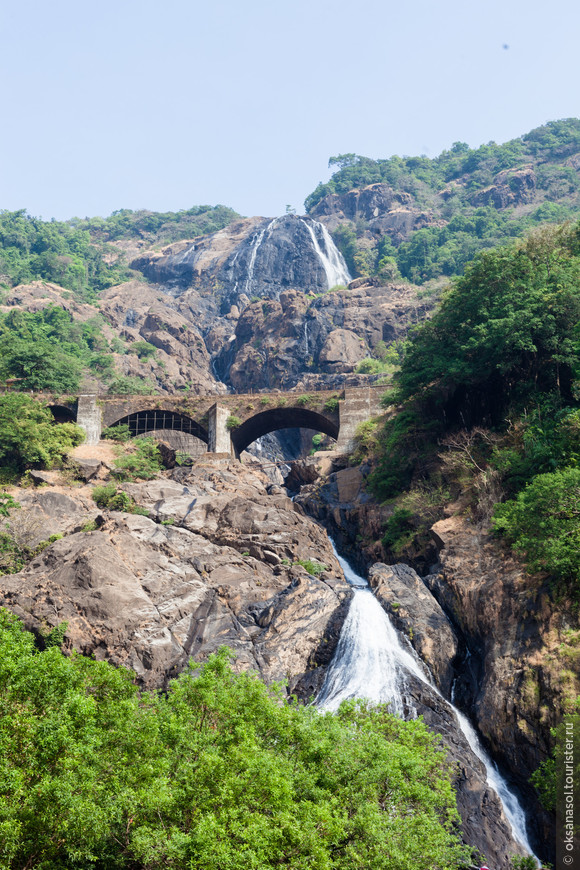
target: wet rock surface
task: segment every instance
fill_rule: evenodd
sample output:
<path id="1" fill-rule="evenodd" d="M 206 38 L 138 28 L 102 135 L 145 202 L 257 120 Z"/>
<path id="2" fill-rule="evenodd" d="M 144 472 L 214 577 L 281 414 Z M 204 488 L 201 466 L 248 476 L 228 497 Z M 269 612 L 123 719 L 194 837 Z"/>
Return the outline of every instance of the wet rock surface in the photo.
<path id="1" fill-rule="evenodd" d="M 408 637 L 420 657 L 428 666 L 437 686 L 444 695 L 449 696 L 455 674 L 454 663 L 458 652 L 459 644 L 455 631 L 443 610 L 418 574 L 410 566 L 402 564 L 390 565 L 377 563 L 370 568 L 368 576 L 369 584 L 383 607 L 387 612 L 396 628 Z"/>
<path id="2" fill-rule="evenodd" d="M 487 783 L 485 767 L 473 752 L 459 727 L 455 713 L 445 700 L 413 677 L 408 677 L 407 701 L 424 720 L 429 729 L 440 735 L 449 761 L 455 770 L 455 785 L 458 809 L 462 820 L 462 834 L 464 842 L 479 850 L 486 864 L 498 870 L 508 870 L 511 866 L 510 856 L 527 854 L 512 836 L 511 827 L 503 811 L 501 803 L 495 791 Z"/>

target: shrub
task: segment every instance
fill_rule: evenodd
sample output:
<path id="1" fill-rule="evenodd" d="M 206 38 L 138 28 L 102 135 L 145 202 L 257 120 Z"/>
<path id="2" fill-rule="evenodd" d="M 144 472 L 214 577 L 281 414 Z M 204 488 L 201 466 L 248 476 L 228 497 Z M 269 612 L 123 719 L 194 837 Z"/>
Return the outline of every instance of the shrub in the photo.
<path id="1" fill-rule="evenodd" d="M 310 559 L 304 560 L 296 560 L 296 564 L 300 565 L 305 568 L 308 573 L 316 577 L 322 573 L 328 570 L 328 566 L 323 563 L 316 562 Z"/>
<path id="2" fill-rule="evenodd" d="M 566 468 L 560 471 L 537 475 L 532 481 L 516 498 L 496 507 L 492 523 L 497 533 L 502 534 L 515 550 L 522 554 L 531 572 L 545 571 L 557 580 L 580 582 L 580 468 Z"/>
<path id="3" fill-rule="evenodd" d="M 84 440 L 84 431 L 74 423 L 55 424 L 51 411 L 43 404 L 25 394 L 9 393 L 0 397 L 0 465 L 11 468 L 20 473 L 30 468 L 52 467 L 63 459 L 70 450 Z"/>
<path id="4" fill-rule="evenodd" d="M 396 508 L 392 515 L 387 521 L 385 527 L 385 531 L 381 542 L 385 548 L 395 552 L 401 548 L 412 536 L 414 527 L 413 524 L 414 513 L 407 508 Z"/>
<path id="5" fill-rule="evenodd" d="M 154 439 L 148 437 L 135 440 L 132 445 L 132 450 L 124 453 L 116 459 L 115 464 L 114 475 L 121 480 L 149 480 L 159 475 L 162 470 L 162 464 L 159 449 Z"/>
<path id="6" fill-rule="evenodd" d="M 302 407 L 312 402 L 313 398 L 312 396 L 307 394 L 304 394 L 299 396 L 296 400 L 296 404 Z"/>
<path id="7" fill-rule="evenodd" d="M 121 443 L 125 443 L 131 439 L 132 435 L 130 428 L 127 424 L 118 424 L 104 428 L 101 433 L 101 437 L 104 439 L 111 440 Z"/>
<path id="8" fill-rule="evenodd" d="M 146 341 L 137 341 L 132 343 L 128 349 L 128 352 L 135 354 L 141 359 L 148 359 L 155 356 L 157 349 L 155 346 Z"/>
<path id="9" fill-rule="evenodd" d="M 226 428 L 230 431 L 234 430 L 240 426 L 242 422 L 238 416 L 234 415 L 229 415 L 226 422 Z"/>
<path id="10" fill-rule="evenodd" d="M 123 376 L 118 376 L 111 381 L 108 388 L 108 393 L 116 395 L 150 395 L 156 392 L 155 386 L 150 380 L 137 377 Z"/>
<path id="11" fill-rule="evenodd" d="M 135 514 L 148 515 L 148 511 L 138 506 L 130 495 L 117 487 L 115 483 L 108 484 L 94 487 L 92 493 L 92 497 L 99 508 Z M 83 528 L 84 531 L 93 529 L 87 529 Z"/>
<path id="12" fill-rule="evenodd" d="M 339 397 L 333 396 L 326 401 L 324 405 L 324 410 L 330 412 L 334 412 L 338 409 L 339 405 Z"/>

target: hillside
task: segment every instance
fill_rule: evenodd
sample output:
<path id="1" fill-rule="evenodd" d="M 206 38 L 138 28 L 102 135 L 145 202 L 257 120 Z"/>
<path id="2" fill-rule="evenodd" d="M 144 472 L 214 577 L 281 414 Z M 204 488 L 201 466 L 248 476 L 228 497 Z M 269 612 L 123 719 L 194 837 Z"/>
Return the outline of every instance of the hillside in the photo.
<path id="1" fill-rule="evenodd" d="M 353 274 L 392 277 L 398 274 L 418 284 L 462 273 L 466 263 L 480 250 L 519 236 L 545 222 L 559 222 L 580 216 L 580 120 L 572 118 L 549 123 L 502 145 L 491 142 L 476 149 L 459 142 L 436 158 L 395 156 L 388 159 L 373 160 L 353 153 L 330 158 L 329 165 L 338 168 L 328 183 L 319 185 L 305 202 L 308 213 L 326 223 L 342 251 Z"/>
<path id="2" fill-rule="evenodd" d="M 541 224 L 580 216 L 580 120 L 572 119 L 550 123 L 504 145 L 489 144 L 473 151 L 461 142 L 435 159 L 394 157 L 376 161 L 350 154 L 330 159 L 338 169 L 327 184 L 319 186 L 307 199 L 308 217 L 242 218 L 226 206 L 198 206 L 176 213 L 121 210 L 108 217 L 45 222 L 20 212 L 0 214 L 0 283 L 4 304 L 0 311 L 0 343 L 4 349 L 0 378 L 19 378 L 20 388 L 74 392 L 82 382 L 86 388 L 115 393 L 234 390 L 334 386 L 337 376 L 385 371 L 386 349 L 429 313 L 438 289 L 448 276 L 459 274 L 477 251 L 522 235 Z M 67 313 L 58 317 L 47 310 L 53 306 Z M 329 230 L 344 259 L 333 246 Z"/>
<path id="3" fill-rule="evenodd" d="M 463 843 L 477 847 L 495 870 L 530 870 L 532 847 L 552 861 L 555 728 L 577 709 L 579 695 L 580 499 L 580 120 L 551 123 L 509 143 L 472 150 L 460 143 L 437 158 L 332 158 L 336 174 L 307 199 L 308 214 L 244 218 L 222 206 L 199 206 L 177 214 L 121 211 L 110 217 L 45 223 L 20 212 L 0 214 L 0 379 L 9 386 L 0 398 L 0 602 L 36 634 L 37 644 L 97 658 L 105 685 L 120 666 L 133 669 L 146 708 L 155 690 L 171 688 L 191 656 L 216 668 L 212 654 L 226 642 L 238 657 L 233 671 L 253 670 L 267 683 L 280 679 L 302 701 L 323 697 L 338 660 L 347 685 L 379 701 L 409 719 L 422 715 L 451 760 Z M 162 448 L 117 429 L 97 448 L 84 444 L 63 399 L 56 417 L 30 393 L 76 394 L 80 390 L 113 396 L 159 394 L 135 401 L 135 409 L 167 409 L 163 396 L 210 407 L 221 395 L 267 390 L 269 395 L 222 399 L 226 451 L 185 457 L 177 441 Z M 237 403 L 264 419 L 270 401 L 292 414 L 317 389 L 330 389 L 342 438 L 344 387 L 370 412 L 361 388 L 378 381 L 384 414 L 361 423 L 345 454 L 309 430 L 294 430 L 293 456 L 314 452 L 286 473 L 275 429 L 241 463 L 227 453 L 231 430 L 242 425 Z M 488 767 L 452 705 L 469 717 L 522 806 L 516 823 L 490 784 Z M 200 846 L 176 803 L 169 816 L 180 826 L 173 867 L 183 867 Z M 117 866 L 138 866 L 158 848 L 134 841 Z M 62 665 L 60 652 L 48 649 L 46 658 L 27 659 L 26 667 Z M 323 528 L 369 581 L 343 566 Z M 359 617 L 361 597 L 378 606 L 379 621 Z M 408 844 L 384 869 L 410 867 Z M 385 641 L 385 611 L 399 633 L 390 647 Z M 0 625 L 10 644 L 21 629 L 9 618 Z M 118 849 L 114 823 L 98 848 Z M 229 687 L 237 685 L 222 653 L 220 672 Z M 418 856 L 412 866 L 457 866 Z M 148 824 L 148 801 L 139 810 L 140 838 Z M 86 666 L 75 655 L 66 682 Z M 341 870 L 350 865 L 341 857 L 320 863 Z M 165 825 L 153 795 L 156 831 Z M 28 867 L 28 843 L 21 843 L 21 864 Z M 175 846 L 170 835 L 160 865 Z M 386 821 L 382 796 L 377 817 Z"/>

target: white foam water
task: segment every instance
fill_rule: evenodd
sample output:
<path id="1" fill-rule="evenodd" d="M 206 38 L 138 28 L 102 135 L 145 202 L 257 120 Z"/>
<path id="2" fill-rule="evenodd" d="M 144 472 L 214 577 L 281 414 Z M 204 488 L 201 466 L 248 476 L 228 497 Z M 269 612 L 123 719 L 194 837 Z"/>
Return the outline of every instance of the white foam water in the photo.
<path id="1" fill-rule="evenodd" d="M 328 289 L 338 285 L 347 285 L 351 279 L 344 259 L 334 243 L 326 227 L 319 222 L 311 219 L 305 220 L 301 218 L 311 237 L 314 248 L 322 264 L 326 277 Z"/>
<path id="2" fill-rule="evenodd" d="M 244 291 L 247 295 L 251 292 L 253 280 L 253 274 L 258 250 L 264 239 L 269 237 L 273 227 L 279 218 L 274 218 L 254 236 L 245 284 L 244 287 Z"/>
<path id="3" fill-rule="evenodd" d="M 342 629 L 335 654 L 316 702 L 319 709 L 335 711 L 345 699 L 361 698 L 376 704 L 389 704 L 389 711 L 402 717 L 405 703 L 406 675 L 411 674 L 429 687 L 431 691 L 441 696 L 414 650 L 405 647 L 386 613 L 370 589 L 366 580 L 356 573 L 338 553 L 331 541 L 336 556 L 340 564 L 347 582 L 356 589 Z M 519 801 L 483 747 L 475 730 L 467 718 L 451 702 L 447 701 L 456 716 L 458 725 L 473 752 L 484 765 L 488 785 L 497 793 L 511 827 L 514 838 L 540 864 L 531 847 L 527 836 L 525 814 Z"/>

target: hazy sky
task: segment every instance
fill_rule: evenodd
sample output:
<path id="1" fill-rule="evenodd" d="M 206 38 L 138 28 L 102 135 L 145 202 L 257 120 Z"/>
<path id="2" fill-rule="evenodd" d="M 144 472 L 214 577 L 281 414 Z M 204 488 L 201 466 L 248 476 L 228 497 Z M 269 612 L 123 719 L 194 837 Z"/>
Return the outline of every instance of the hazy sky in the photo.
<path id="1" fill-rule="evenodd" d="M 328 157 L 352 151 L 374 158 L 398 154 L 435 156 L 458 139 L 472 146 L 514 138 L 549 120 L 580 115 L 579 59 L 580 5 L 576 0 L 488 0 L 478 3 L 461 0 L 350 0 L 205 0 L 101 0 L 92 4 L 78 0 L 4 0 L 0 8 L 0 63 L 2 67 L 0 209 L 23 208 L 46 219 L 105 214 L 119 208 L 177 210 L 199 204 L 226 204 L 246 215 L 278 215 L 288 203 L 302 212 L 304 197 L 329 176 Z"/>

